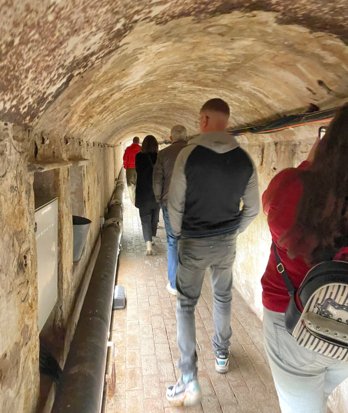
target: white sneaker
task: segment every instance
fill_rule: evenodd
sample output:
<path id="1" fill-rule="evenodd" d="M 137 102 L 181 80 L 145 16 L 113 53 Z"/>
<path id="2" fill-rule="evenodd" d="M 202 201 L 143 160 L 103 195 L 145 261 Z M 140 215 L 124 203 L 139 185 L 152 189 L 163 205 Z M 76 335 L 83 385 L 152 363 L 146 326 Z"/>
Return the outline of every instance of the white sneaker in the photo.
<path id="1" fill-rule="evenodd" d="M 215 369 L 218 373 L 223 374 L 227 373 L 229 369 L 229 352 L 224 352 L 220 351 L 222 352 L 216 352 L 215 363 Z"/>
<path id="2" fill-rule="evenodd" d="M 146 256 L 154 255 L 153 254 L 152 245 L 151 241 L 147 241 L 146 244 Z"/>
<path id="3" fill-rule="evenodd" d="M 192 379 L 186 383 L 184 383 L 182 376 L 175 385 L 170 386 L 167 388 L 166 397 L 169 402 L 171 406 L 179 407 L 183 406 L 187 407 L 196 405 L 200 402 L 202 398 L 202 394 L 200 386 L 196 377 Z"/>
<path id="4" fill-rule="evenodd" d="M 176 289 L 171 287 L 170 283 L 168 283 L 166 287 L 167 291 L 171 294 L 176 296 L 177 295 L 177 291 Z"/>

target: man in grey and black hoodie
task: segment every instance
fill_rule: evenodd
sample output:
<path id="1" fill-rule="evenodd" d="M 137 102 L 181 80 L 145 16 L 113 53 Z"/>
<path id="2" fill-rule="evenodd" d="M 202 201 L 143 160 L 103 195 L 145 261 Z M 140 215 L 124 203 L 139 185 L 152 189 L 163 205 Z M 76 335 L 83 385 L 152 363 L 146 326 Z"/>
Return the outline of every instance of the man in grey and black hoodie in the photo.
<path id="1" fill-rule="evenodd" d="M 246 229 L 259 212 L 259 194 L 255 167 L 250 157 L 239 145 L 235 138 L 225 132 L 230 114 L 229 106 L 221 99 L 215 98 L 206 102 L 200 112 L 200 135 L 190 140 L 187 146 L 181 150 L 175 164 L 169 191 L 168 204 L 169 218 L 174 235 L 179 237 L 179 262 L 177 270 L 176 286 L 178 291 L 177 308 L 177 334 L 180 353 L 179 367 L 182 374 L 178 382 L 167 389 L 167 398 L 171 404 L 188 406 L 201 402 L 201 392 L 197 377 L 196 337 L 194 311 L 201 292 L 205 271 L 211 269 L 214 304 L 213 313 L 215 333 L 212 340 L 215 356 L 215 370 L 220 373 L 227 373 L 229 365 L 229 350 L 231 334 L 232 266 L 235 258 L 237 234 Z"/>

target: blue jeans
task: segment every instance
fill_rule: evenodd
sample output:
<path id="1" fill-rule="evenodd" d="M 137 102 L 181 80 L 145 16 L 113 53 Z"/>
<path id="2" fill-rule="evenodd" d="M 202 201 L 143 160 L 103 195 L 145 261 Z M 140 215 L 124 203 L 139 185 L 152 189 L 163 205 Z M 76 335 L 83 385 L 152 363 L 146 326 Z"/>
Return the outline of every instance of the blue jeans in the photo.
<path id="1" fill-rule="evenodd" d="M 167 255 L 168 279 L 171 287 L 176 289 L 176 274 L 178 263 L 177 239 L 172 233 L 172 229 L 170 224 L 168 210 L 166 206 L 162 206 L 162 210 L 165 227 L 167 239 L 167 243 L 168 249 Z"/>
<path id="2" fill-rule="evenodd" d="M 263 326 L 264 332 L 265 347 L 272 373 L 279 400 L 280 407 L 282 413 L 326 413 L 327 400 L 331 392 L 343 381 L 348 377 L 348 362 L 343 362 L 326 357 L 303 347 L 299 346 L 294 338 L 285 330 L 284 314 L 271 311 L 264 308 Z"/>
<path id="3" fill-rule="evenodd" d="M 177 275 L 177 308 L 176 312 L 177 320 L 177 337 L 180 353 L 179 368 L 183 374 L 192 374 L 196 377 L 197 371 L 196 337 L 195 322 L 195 307 L 200 296 L 206 270 L 211 268 L 211 280 L 213 292 L 213 307 L 214 335 L 212 339 L 213 352 L 223 351 L 228 352 L 232 335 L 231 322 L 232 278 L 232 267 L 235 257 L 237 233 L 225 234 L 207 238 L 179 239 L 179 261 Z"/>

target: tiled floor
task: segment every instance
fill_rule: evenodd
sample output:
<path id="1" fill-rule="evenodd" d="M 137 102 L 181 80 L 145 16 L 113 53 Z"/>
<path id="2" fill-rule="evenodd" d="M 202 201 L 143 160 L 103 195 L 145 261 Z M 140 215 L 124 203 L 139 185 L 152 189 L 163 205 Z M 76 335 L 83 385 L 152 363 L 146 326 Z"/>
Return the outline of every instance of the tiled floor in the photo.
<path id="1" fill-rule="evenodd" d="M 119 260 L 118 284 L 125 287 L 127 298 L 127 309 L 114 311 L 112 340 L 114 345 L 107 396 L 106 413 L 170 413 L 187 411 L 193 413 L 199 412 L 210 413 L 278 413 L 279 409 L 272 380 L 263 349 L 261 323 L 234 289 L 232 325 L 233 331 L 230 372 L 224 376 L 215 372 L 210 340 L 213 332 L 212 313 L 212 297 L 208 274 L 203 288 L 202 295 L 196 310 L 197 348 L 199 363 L 199 379 L 203 392 L 202 404 L 191 409 L 171 408 L 165 398 L 165 388 L 176 381 L 178 374 L 176 367 L 178 352 L 176 341 L 175 298 L 166 292 L 166 255 L 165 232 L 162 225 L 158 232 L 159 236 L 155 246 L 156 256 L 146 258 L 138 211 L 125 199 L 124 228 L 122 248 Z"/>

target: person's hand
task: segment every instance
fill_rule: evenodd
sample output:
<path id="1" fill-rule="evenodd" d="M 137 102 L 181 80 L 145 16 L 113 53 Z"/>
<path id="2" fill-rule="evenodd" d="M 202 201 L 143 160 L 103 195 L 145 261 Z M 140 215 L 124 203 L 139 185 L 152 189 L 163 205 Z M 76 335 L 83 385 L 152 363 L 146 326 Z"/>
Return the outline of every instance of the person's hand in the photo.
<path id="1" fill-rule="evenodd" d="M 314 143 L 307 157 L 307 161 L 309 162 L 313 162 L 316 150 L 318 145 L 320 141 L 320 139 L 318 136 Z"/>

